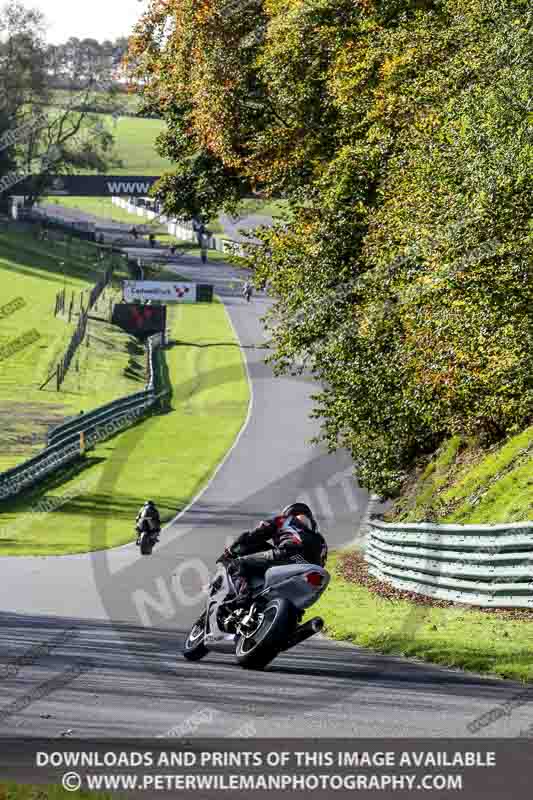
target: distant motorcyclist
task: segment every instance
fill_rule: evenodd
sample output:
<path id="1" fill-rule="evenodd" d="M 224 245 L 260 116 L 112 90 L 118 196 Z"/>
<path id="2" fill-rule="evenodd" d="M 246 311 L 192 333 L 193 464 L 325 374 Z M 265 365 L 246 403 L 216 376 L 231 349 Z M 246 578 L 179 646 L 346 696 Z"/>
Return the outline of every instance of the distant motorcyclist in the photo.
<path id="1" fill-rule="evenodd" d="M 327 561 L 328 549 L 325 539 L 318 530 L 317 523 L 309 506 L 304 503 L 297 502 L 289 505 L 279 515 L 264 521 L 252 531 L 243 533 L 224 553 L 220 560 L 231 561 L 230 572 L 239 578 L 236 605 L 245 605 L 249 598 L 248 579 L 253 575 L 264 576 L 269 567 L 306 562 L 324 567 Z"/>
<path id="2" fill-rule="evenodd" d="M 251 281 L 246 281 L 246 282 L 243 287 L 242 293 L 244 297 L 246 297 L 247 302 L 251 302 L 250 301 L 253 291 L 253 285 Z"/>
<path id="3" fill-rule="evenodd" d="M 152 500 L 147 500 L 143 505 L 139 511 L 136 518 L 136 524 L 137 538 L 136 545 L 139 545 L 141 536 L 144 531 L 154 535 L 154 540 L 159 542 L 159 535 L 161 528 L 160 514 L 155 504 Z"/>

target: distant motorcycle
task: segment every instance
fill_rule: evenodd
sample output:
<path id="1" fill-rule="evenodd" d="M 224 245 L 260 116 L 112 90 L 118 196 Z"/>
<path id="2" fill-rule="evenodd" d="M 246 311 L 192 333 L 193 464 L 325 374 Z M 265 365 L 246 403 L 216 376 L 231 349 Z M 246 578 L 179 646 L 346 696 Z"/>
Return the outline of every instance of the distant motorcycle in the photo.
<path id="1" fill-rule="evenodd" d="M 159 531 L 154 531 L 150 530 L 145 520 L 141 527 L 136 527 L 137 535 L 137 540 L 136 544 L 139 546 L 141 555 L 151 555 L 154 547 L 158 540 L 159 535 Z"/>
<path id="2" fill-rule="evenodd" d="M 253 287 L 249 284 L 245 284 L 243 288 L 242 295 L 246 298 L 247 302 L 250 302 L 252 295 L 253 291 Z"/>
<path id="3" fill-rule="evenodd" d="M 230 645 L 241 667 L 252 669 L 263 669 L 281 652 L 289 649 L 317 633 L 323 628 L 323 619 L 316 617 L 300 625 L 304 611 L 315 603 L 328 586 L 330 579 L 329 573 L 321 567 L 308 563 L 274 566 L 268 569 L 264 578 L 251 578 L 249 582 L 250 601 L 244 608 L 234 609 L 232 602 L 238 592 L 228 569 L 229 562 L 222 557 L 217 561 L 218 567 L 207 590 L 208 597 L 205 610 L 193 626 L 185 641 L 183 656 L 190 661 L 200 660 L 211 650 L 227 650 Z"/>

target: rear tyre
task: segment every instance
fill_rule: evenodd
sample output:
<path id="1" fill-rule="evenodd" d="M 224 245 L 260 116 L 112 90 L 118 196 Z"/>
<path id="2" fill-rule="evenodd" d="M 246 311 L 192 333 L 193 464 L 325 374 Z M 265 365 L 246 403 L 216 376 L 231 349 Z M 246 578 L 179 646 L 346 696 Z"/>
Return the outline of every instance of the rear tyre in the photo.
<path id="1" fill-rule="evenodd" d="M 265 608 L 261 610 L 259 623 L 256 629 L 245 635 L 241 634 L 237 639 L 236 652 L 237 661 L 243 667 L 249 669 L 262 669 L 270 663 L 279 653 L 283 649 L 288 638 L 295 628 L 297 615 L 295 608 L 289 601 L 283 598 L 275 598 L 267 604 Z"/>
<path id="2" fill-rule="evenodd" d="M 203 658 L 208 652 L 208 650 L 204 643 L 205 635 L 205 614 L 203 614 L 198 621 L 194 624 L 185 641 L 183 652 L 184 658 L 191 661 L 197 661 Z"/>
<path id="3" fill-rule="evenodd" d="M 152 555 L 153 543 L 148 533 L 143 533 L 140 542 L 140 551 L 142 555 Z"/>

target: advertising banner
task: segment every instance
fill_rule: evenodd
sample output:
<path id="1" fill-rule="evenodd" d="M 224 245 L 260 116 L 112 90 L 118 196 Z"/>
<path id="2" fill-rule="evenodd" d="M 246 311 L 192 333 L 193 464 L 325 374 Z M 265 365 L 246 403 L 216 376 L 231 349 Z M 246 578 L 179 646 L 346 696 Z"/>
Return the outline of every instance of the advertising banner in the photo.
<path id="1" fill-rule="evenodd" d="M 124 176 L 102 175 L 56 175 L 50 177 L 45 191 L 45 195 L 58 196 L 93 196 L 98 197 L 121 196 L 147 196 L 154 185 L 159 180 L 159 176 Z M 28 176 L 17 188 L 17 195 L 23 195 L 31 194 L 39 184 L 40 176 Z"/>
<path id="2" fill-rule="evenodd" d="M 158 333 L 164 333 L 166 326 L 166 305 L 158 306 L 134 304 L 121 303 L 115 305 L 113 309 L 112 323 L 119 326 L 128 333 L 132 334 L 141 338 Z"/>
<path id="3" fill-rule="evenodd" d="M 160 301 L 166 304 L 171 303 L 192 303 L 196 302 L 196 285 L 193 283 L 177 281 L 176 282 L 164 281 L 124 281 L 124 300 L 129 303 L 137 301 L 144 303 L 150 300 L 155 301 Z"/>

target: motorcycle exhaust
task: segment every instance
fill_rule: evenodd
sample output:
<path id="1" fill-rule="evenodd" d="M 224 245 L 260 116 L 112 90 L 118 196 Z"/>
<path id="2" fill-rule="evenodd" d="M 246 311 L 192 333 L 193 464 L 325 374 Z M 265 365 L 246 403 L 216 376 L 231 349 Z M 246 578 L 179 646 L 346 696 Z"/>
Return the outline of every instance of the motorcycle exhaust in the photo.
<path id="1" fill-rule="evenodd" d="M 321 618 L 317 617 L 310 620 L 297 628 L 288 641 L 283 650 L 287 650 L 304 641 L 322 630 L 324 622 Z"/>

